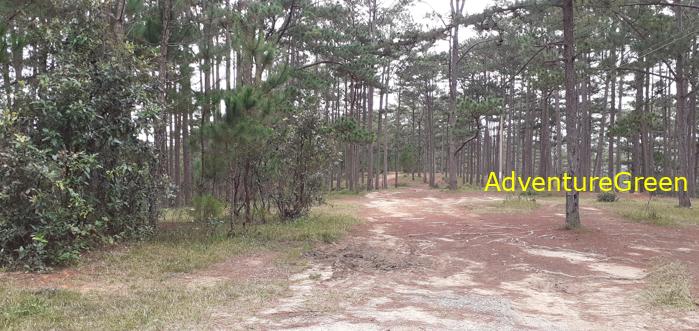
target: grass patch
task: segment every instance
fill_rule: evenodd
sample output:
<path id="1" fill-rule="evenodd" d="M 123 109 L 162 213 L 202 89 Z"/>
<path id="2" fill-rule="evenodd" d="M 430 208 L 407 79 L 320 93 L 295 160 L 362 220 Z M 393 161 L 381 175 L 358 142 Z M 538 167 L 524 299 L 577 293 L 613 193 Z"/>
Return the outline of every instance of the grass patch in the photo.
<path id="1" fill-rule="evenodd" d="M 615 192 L 601 192 L 597 194 L 597 201 L 600 202 L 614 202 L 618 200 L 618 198 Z"/>
<path id="2" fill-rule="evenodd" d="M 330 199 L 346 196 L 358 196 L 362 194 L 367 193 L 366 192 L 363 188 L 358 190 L 357 191 L 344 188 L 339 190 L 335 190 L 327 192 L 326 197 Z"/>
<path id="3" fill-rule="evenodd" d="M 448 186 L 445 187 L 441 189 L 442 191 L 449 192 L 480 192 L 484 189 L 480 186 L 475 184 L 471 184 L 467 183 L 462 184 L 459 182 L 458 186 L 457 184 L 457 189 L 453 191 L 449 190 Z"/>
<path id="4" fill-rule="evenodd" d="M 275 266 L 296 272 L 303 264 L 303 253 L 319 243 L 330 242 L 340 239 L 358 221 L 352 216 L 355 206 L 342 204 L 334 207 L 330 205 L 317 208 L 308 216 L 291 222 L 252 225 L 232 237 L 226 236 L 225 225 L 212 234 L 198 223 L 184 222 L 171 215 L 175 221 L 163 224 L 157 236 L 142 242 L 136 242 L 93 253 L 69 271 L 70 278 L 57 280 L 46 289 L 35 289 L 31 283 L 7 282 L 0 284 L 0 329 L 29 330 L 41 329 L 98 330 L 197 328 L 207 321 L 211 308 L 229 309 L 231 316 L 245 316 L 288 289 L 286 277 L 278 279 L 252 279 L 234 282 L 224 280 L 202 285 L 183 283 L 181 274 L 192 272 L 245 253 L 265 251 L 275 253 Z"/>
<path id="5" fill-rule="evenodd" d="M 699 224 L 699 213 L 695 210 L 691 208 L 681 208 L 677 207 L 677 201 L 667 198 L 653 198 L 649 204 L 648 200 L 620 200 L 611 203 L 607 202 L 591 202 L 597 207 L 609 210 L 627 219 L 640 222 L 663 226 L 686 225 Z"/>
<path id="6" fill-rule="evenodd" d="M 34 290 L 13 288 L 6 285 L 0 286 L 0 329 L 31 330 L 43 329 L 90 330 L 161 329 L 203 322 L 207 312 L 211 307 L 220 306 L 236 301 L 249 303 L 248 308 L 255 308 L 255 303 L 271 297 L 280 295 L 286 288 L 281 284 L 264 284 L 266 285 L 222 283 L 209 287 L 192 288 L 180 285 L 151 283 L 146 282 L 130 288 L 128 294 L 104 292 L 93 292 L 81 293 L 76 291 L 59 289 L 49 290 Z"/>
<path id="7" fill-rule="evenodd" d="M 194 209 L 187 207 L 181 208 L 167 208 L 162 211 L 162 221 L 160 222 L 167 223 L 182 223 L 195 222 L 191 214 Z"/>
<path id="8" fill-rule="evenodd" d="M 272 223 L 259 225 L 244 232 L 243 236 L 255 242 L 263 245 L 272 243 L 305 242 L 313 243 L 318 242 L 330 243 L 336 240 L 350 229 L 355 223 L 354 219 L 350 217 L 335 216 L 331 217 L 315 215 L 297 220 L 289 223 Z"/>
<path id="9" fill-rule="evenodd" d="M 112 251 L 91 260 L 99 260 L 101 272 L 122 277 L 135 277 L 155 279 L 161 279 L 173 273 L 190 272 L 224 260 L 229 257 L 260 250 L 269 250 L 286 252 L 320 243 L 327 243 L 337 240 L 348 231 L 357 221 L 351 216 L 321 210 L 312 212 L 309 216 L 290 222 L 272 222 L 265 224 L 258 224 L 239 230 L 237 235 L 229 238 L 223 225 L 213 234 L 199 224 L 180 224 L 170 227 L 166 223 L 157 236 L 148 241 L 130 245 L 126 252 Z M 87 267 L 94 261 L 89 261 Z"/>
<path id="10" fill-rule="evenodd" d="M 647 280 L 647 287 L 643 294 L 650 305 L 660 307 L 669 307 L 683 309 L 693 308 L 695 305 L 690 292 L 691 284 L 691 277 L 686 265 L 682 262 L 664 259 L 657 259 L 653 261 L 651 270 L 648 275 Z"/>
<path id="11" fill-rule="evenodd" d="M 481 202 L 466 205 L 466 208 L 472 210 L 477 213 L 512 213 L 529 212 L 534 210 L 540 206 L 534 198 L 520 195 L 507 195 L 504 200 L 489 202 L 485 203 Z"/>
<path id="12" fill-rule="evenodd" d="M 510 211 L 531 211 L 535 209 L 539 206 L 534 198 L 518 195 L 520 196 L 507 196 L 500 204 L 503 209 Z"/>

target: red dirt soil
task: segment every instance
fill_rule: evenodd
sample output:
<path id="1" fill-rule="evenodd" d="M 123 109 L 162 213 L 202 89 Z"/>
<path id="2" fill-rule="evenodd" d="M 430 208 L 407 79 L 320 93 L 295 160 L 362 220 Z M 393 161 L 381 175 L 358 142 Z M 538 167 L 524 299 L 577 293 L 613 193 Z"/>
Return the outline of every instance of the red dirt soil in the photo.
<path id="1" fill-rule="evenodd" d="M 480 192 L 450 193 L 419 186 L 370 193 L 355 200 L 365 221 L 344 242 L 319 249 L 311 255 L 315 262 L 309 271 L 295 276 L 292 294 L 244 322 L 245 326 L 255 329 L 355 329 L 360 330 L 411 329 L 509 329 L 562 330 L 647 329 L 686 330 L 699 329 L 699 314 L 694 310 L 675 310 L 650 307 L 643 296 L 648 268 L 655 257 L 662 257 L 687 263 L 691 275 L 699 275 L 699 227 L 664 227 L 628 222 L 601 210 L 583 205 L 580 210 L 584 228 L 576 231 L 564 230 L 564 201 L 545 201 L 532 212 L 500 213 L 497 209 L 503 196 Z M 693 278 L 693 293 L 699 293 L 699 282 Z"/>

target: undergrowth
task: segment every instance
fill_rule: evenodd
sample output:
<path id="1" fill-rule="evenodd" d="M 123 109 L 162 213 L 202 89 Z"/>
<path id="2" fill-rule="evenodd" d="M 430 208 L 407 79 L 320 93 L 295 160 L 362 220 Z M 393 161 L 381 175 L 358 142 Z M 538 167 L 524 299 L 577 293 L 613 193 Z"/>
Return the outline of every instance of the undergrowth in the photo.
<path id="1" fill-rule="evenodd" d="M 611 211 L 627 219 L 639 222 L 663 226 L 684 225 L 699 224 L 699 214 L 693 208 L 678 208 L 676 199 L 662 198 L 655 197 L 651 200 L 639 200 L 621 199 L 612 203 L 592 202 L 597 206 Z"/>
<path id="2" fill-rule="evenodd" d="M 344 235 L 357 221 L 352 217 L 353 207 L 333 208 L 329 207 L 317 207 L 310 215 L 291 222 L 274 222 L 249 226 L 238 230 L 234 236 L 228 236 L 226 228 L 222 226 L 213 234 L 200 224 L 178 217 L 187 213 L 170 211 L 164 215 L 167 222 L 162 223 L 159 233 L 149 240 L 116 246 L 92 254 L 70 271 L 71 277 L 39 288 L 25 282 L 3 282 L 0 286 L 0 329 L 34 330 L 39 329 L 101 330 L 186 328 L 203 323 L 210 308 L 230 305 L 233 301 L 241 309 L 235 313 L 244 314 L 245 309 L 253 309 L 270 298 L 279 296 L 287 288 L 286 279 L 252 279 L 242 282 L 220 281 L 208 286 L 185 286 L 177 281 L 182 276 L 245 253 L 270 252 L 275 255 L 274 262 L 277 267 L 295 270 L 301 265 L 303 253 L 318 243 L 332 242 Z"/>
<path id="3" fill-rule="evenodd" d="M 528 211 L 536 209 L 538 206 L 536 199 L 529 197 L 524 197 L 520 195 L 515 197 L 511 196 L 506 197 L 501 203 L 505 210 L 510 211 L 522 211 L 520 210 Z"/>

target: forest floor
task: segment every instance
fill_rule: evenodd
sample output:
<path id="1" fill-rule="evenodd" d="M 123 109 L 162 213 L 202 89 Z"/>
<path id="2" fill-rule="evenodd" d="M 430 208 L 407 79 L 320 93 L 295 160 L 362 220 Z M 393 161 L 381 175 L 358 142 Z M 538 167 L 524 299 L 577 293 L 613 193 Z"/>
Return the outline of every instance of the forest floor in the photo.
<path id="1" fill-rule="evenodd" d="M 448 191 L 428 188 L 417 180 L 404 187 L 362 194 L 336 194 L 312 217 L 297 224 L 258 226 L 243 236 L 217 240 L 193 238 L 187 229 L 144 243 L 113 248 L 87 257 L 81 265 L 44 274 L 0 273 L 0 327 L 16 329 L 246 329 L 377 330 L 577 330 L 632 329 L 699 330 L 699 312 L 694 301 L 681 301 L 683 283 L 695 294 L 699 292 L 699 225 L 668 222 L 649 224 L 627 220 L 644 204 L 641 196 L 627 195 L 614 207 L 595 202 L 593 195 L 583 197 L 581 211 L 584 228 L 574 231 L 564 230 L 564 200 L 560 197 L 536 197 L 536 202 L 476 190 Z M 677 212 L 663 207 L 672 203 L 658 198 L 659 216 Z M 360 223 L 341 216 L 351 214 Z M 669 265 L 686 267 L 661 269 Z M 690 220 L 699 216 L 692 210 Z"/>

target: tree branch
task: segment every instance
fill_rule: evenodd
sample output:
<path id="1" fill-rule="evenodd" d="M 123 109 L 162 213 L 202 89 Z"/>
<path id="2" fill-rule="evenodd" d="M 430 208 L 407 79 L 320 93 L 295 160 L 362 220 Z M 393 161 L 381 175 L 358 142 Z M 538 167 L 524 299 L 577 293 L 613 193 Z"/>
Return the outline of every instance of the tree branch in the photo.
<path id="1" fill-rule="evenodd" d="M 342 63 L 336 61 L 330 60 L 321 60 L 323 61 L 319 61 L 304 65 L 296 69 L 301 70 L 307 69 L 309 68 L 323 64 L 329 64 L 338 65 L 342 65 Z"/>
<path id="2" fill-rule="evenodd" d="M 691 5 L 689 4 L 671 3 L 660 1 L 656 1 L 658 2 L 635 3 L 625 4 L 619 5 L 620 7 L 639 6 L 656 6 L 677 7 L 690 8 L 692 9 L 699 10 L 699 6 Z"/>
<path id="3" fill-rule="evenodd" d="M 460 146 L 452 155 L 457 156 L 460 151 L 470 142 L 479 137 L 481 127 L 480 118 L 476 118 L 476 131 L 473 135 L 463 142 Z"/>
<path id="4" fill-rule="evenodd" d="M 457 66 L 465 57 L 471 50 L 477 46 L 488 42 L 500 40 L 500 38 L 491 38 L 489 39 L 484 40 L 477 42 L 476 42 L 469 46 L 467 49 L 463 51 L 462 55 L 460 55 L 456 62 Z"/>

